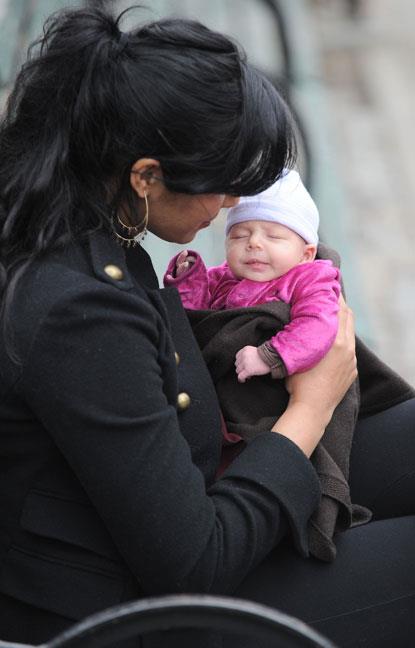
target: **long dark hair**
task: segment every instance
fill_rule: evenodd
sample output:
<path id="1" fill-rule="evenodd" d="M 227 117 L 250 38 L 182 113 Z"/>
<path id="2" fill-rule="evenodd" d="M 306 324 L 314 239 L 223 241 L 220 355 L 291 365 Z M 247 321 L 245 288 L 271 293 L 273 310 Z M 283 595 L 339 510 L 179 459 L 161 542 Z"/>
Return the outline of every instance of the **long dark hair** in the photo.
<path id="1" fill-rule="evenodd" d="M 228 38 L 196 22 L 182 19 L 165 19 L 147 24 L 122 35 L 117 18 L 100 9 L 65 10 L 53 15 L 45 24 L 43 36 L 30 47 L 27 61 L 19 73 L 0 126 L 0 293 L 3 330 L 7 327 L 8 311 L 18 282 L 30 263 L 41 254 L 96 229 L 110 228 L 110 212 L 122 202 L 136 208 L 129 180 L 131 165 L 142 156 L 160 160 L 165 185 L 172 191 L 190 193 L 254 194 L 268 187 L 286 166 L 291 166 L 295 156 L 295 144 L 290 114 L 282 98 L 267 80 L 247 64 L 243 52 Z"/>

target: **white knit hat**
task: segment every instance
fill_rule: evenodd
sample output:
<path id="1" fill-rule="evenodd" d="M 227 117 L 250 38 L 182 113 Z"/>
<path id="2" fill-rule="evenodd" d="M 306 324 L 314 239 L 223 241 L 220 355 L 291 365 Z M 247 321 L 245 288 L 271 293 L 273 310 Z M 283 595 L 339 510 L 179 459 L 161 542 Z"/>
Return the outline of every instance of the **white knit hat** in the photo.
<path id="1" fill-rule="evenodd" d="M 226 236 L 233 225 L 250 220 L 257 220 L 280 223 L 298 234 L 308 243 L 317 245 L 318 239 L 319 214 L 316 205 L 303 184 L 297 171 L 285 169 L 282 177 L 266 190 L 255 196 L 242 197 L 237 205 L 228 210 L 226 229 Z"/>

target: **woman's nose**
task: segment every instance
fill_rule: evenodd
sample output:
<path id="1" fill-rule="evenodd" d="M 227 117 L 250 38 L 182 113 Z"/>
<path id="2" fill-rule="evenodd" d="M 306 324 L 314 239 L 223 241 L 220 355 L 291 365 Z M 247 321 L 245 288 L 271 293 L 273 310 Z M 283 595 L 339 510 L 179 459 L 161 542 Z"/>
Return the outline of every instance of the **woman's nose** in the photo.
<path id="1" fill-rule="evenodd" d="M 240 199 L 240 197 L 231 196 L 229 195 L 225 195 L 223 206 L 225 208 L 230 208 L 235 206 L 239 203 Z"/>

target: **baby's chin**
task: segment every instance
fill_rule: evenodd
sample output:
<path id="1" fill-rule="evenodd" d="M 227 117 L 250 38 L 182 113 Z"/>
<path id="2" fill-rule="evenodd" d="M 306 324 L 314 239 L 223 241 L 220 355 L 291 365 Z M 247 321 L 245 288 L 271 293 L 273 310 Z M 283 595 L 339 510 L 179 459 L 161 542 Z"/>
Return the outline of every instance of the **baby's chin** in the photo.
<path id="1" fill-rule="evenodd" d="M 276 275 L 275 273 L 271 273 L 263 271 L 263 272 L 259 271 L 257 272 L 251 271 L 246 272 L 241 272 L 237 273 L 233 272 L 233 273 L 238 280 L 247 280 L 255 282 L 262 282 L 273 281 L 271 280 L 276 279 L 281 275 Z"/>
<path id="2" fill-rule="evenodd" d="M 239 267 L 235 268 L 229 264 L 229 268 L 238 280 L 248 280 L 254 282 L 266 282 L 276 280 L 288 272 L 291 268 L 291 267 L 286 270 L 279 272 L 265 264 L 263 268 L 260 267 L 262 266 L 242 268 Z"/>

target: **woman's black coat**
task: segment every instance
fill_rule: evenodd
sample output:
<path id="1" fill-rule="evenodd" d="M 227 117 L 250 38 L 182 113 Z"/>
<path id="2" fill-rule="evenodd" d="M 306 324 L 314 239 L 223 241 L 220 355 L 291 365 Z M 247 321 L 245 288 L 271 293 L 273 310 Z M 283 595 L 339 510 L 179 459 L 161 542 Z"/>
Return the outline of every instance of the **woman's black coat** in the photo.
<path id="1" fill-rule="evenodd" d="M 149 256 L 140 248 L 125 252 L 104 233 L 96 233 L 85 242 L 50 254 L 32 266 L 22 280 L 11 310 L 14 347 L 21 361 L 15 365 L 6 354 L 4 338 L 0 342 L 0 592 L 17 601 L 75 620 L 133 597 L 175 592 L 205 592 L 230 593 L 276 544 L 289 526 L 298 550 L 307 554 L 306 524 L 319 499 L 319 483 L 310 462 L 291 441 L 269 431 L 252 441 L 217 482 L 214 478 L 222 445 L 219 407 L 211 380 L 193 337 L 175 289 L 159 290 Z M 8 629 L 6 617 L 0 621 L 0 639 Z"/>

